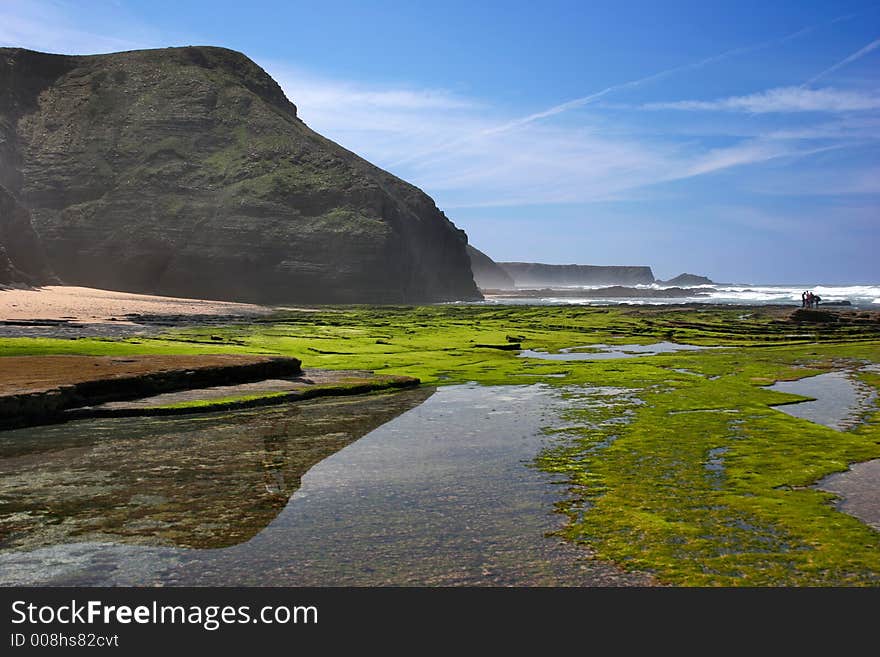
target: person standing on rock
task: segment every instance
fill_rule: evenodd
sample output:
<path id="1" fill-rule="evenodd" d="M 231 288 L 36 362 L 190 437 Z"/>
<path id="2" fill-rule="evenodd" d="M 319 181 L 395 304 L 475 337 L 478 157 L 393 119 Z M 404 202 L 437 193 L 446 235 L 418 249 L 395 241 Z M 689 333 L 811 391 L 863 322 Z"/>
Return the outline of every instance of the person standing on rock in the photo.
<path id="1" fill-rule="evenodd" d="M 806 308 L 807 306 L 807 299 L 808 293 L 809 292 L 805 291 L 802 294 L 802 308 Z"/>

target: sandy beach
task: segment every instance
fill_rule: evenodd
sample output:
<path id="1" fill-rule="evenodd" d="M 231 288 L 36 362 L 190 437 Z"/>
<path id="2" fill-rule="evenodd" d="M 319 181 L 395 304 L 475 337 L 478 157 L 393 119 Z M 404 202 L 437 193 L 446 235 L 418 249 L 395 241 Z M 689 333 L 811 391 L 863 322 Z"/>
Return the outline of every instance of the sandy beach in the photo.
<path id="1" fill-rule="evenodd" d="M 245 316 L 264 315 L 273 311 L 269 307 L 243 303 L 156 296 L 72 286 L 47 286 L 42 288 L 24 289 L 12 288 L 0 289 L 0 321 L 47 320 L 64 320 L 80 323 L 104 323 L 110 321 L 131 323 L 125 315 L 184 315 L 197 316 L 236 315 Z"/>

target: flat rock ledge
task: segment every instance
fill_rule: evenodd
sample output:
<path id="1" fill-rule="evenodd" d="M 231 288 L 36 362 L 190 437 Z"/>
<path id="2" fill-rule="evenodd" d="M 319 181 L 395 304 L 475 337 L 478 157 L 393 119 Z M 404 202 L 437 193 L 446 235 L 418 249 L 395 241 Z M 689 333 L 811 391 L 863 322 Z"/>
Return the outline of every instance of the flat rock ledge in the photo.
<path id="1" fill-rule="evenodd" d="M 215 386 L 161 394 L 129 401 L 110 402 L 96 406 L 71 409 L 64 414 L 69 418 L 153 416 L 201 413 L 222 410 L 233 410 L 280 404 L 320 397 L 353 395 L 419 386 L 419 378 L 395 375 L 382 375 L 363 370 L 327 370 L 307 369 L 300 376 L 281 379 L 267 379 L 255 382 L 230 385 Z"/>
<path id="2" fill-rule="evenodd" d="M 199 356 L 133 356 L 129 357 L 33 356 L 0 358 L 0 429 L 47 424 L 91 417 L 112 417 L 174 415 L 264 406 L 325 396 L 349 395 L 419 386 L 420 380 L 413 377 L 377 374 L 362 370 L 302 370 L 300 359 L 285 357 L 230 355 L 203 355 Z"/>
<path id="3" fill-rule="evenodd" d="M 69 419 L 68 410 L 117 401 L 131 400 L 169 392 L 257 381 L 273 378 L 302 375 L 301 362 L 298 358 L 242 355 L 211 355 L 189 356 L 152 355 L 121 357 L 63 356 L 29 356 L 0 358 L 0 429 L 57 422 Z"/>

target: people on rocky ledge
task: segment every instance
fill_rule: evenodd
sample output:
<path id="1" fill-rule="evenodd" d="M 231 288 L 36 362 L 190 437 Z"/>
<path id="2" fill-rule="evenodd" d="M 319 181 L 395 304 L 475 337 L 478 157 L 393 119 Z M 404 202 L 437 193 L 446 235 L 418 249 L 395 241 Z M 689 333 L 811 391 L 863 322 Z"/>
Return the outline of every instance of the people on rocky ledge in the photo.
<path id="1" fill-rule="evenodd" d="M 815 294 L 811 291 L 804 291 L 802 294 L 802 308 L 818 308 L 821 297 Z"/>

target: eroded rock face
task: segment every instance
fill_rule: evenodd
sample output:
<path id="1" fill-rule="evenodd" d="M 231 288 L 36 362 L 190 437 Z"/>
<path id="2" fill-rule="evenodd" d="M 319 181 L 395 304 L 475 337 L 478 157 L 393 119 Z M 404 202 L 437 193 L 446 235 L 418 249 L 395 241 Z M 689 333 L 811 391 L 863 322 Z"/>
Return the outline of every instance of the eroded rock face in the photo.
<path id="1" fill-rule="evenodd" d="M 269 75 L 242 54 L 220 48 L 187 47 L 82 57 L 48 55 L 17 49 L 0 49 L 0 131 L 0 178 L 29 210 L 55 272 L 66 283 L 146 293 L 271 303 L 300 302 L 425 302 L 480 298 L 472 278 L 464 233 L 455 227 L 426 194 L 310 130 L 297 116 L 296 109 Z"/>
<path id="2" fill-rule="evenodd" d="M 54 278 L 46 262 L 42 248 L 32 227 L 29 212 L 19 205 L 4 187 L 0 186 L 0 285 L 11 284 L 37 285 L 53 282 Z"/>
<path id="3" fill-rule="evenodd" d="M 514 281 L 510 275 L 488 256 L 469 244 L 467 248 L 469 256 L 474 279 L 479 288 L 484 289 L 513 289 L 515 285 Z"/>
<path id="4" fill-rule="evenodd" d="M 557 265 L 538 263 L 503 262 L 498 263 L 514 280 L 517 286 L 523 287 L 532 286 L 542 287 L 560 285 L 633 285 L 654 283 L 655 279 L 650 267 L 637 266 Z"/>

